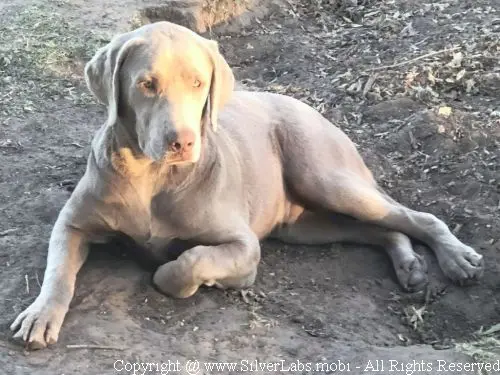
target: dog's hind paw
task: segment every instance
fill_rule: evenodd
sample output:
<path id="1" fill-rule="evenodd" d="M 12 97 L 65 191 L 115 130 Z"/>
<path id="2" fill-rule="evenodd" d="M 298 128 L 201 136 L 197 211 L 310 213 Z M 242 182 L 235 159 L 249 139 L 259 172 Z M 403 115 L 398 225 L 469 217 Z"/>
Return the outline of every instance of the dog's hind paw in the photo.
<path id="1" fill-rule="evenodd" d="M 422 290 L 428 284 L 427 267 L 425 260 L 423 257 L 415 253 L 415 258 L 411 260 L 403 262 L 396 267 L 396 273 L 399 281 L 401 285 L 406 291 L 410 292 L 414 292 Z"/>

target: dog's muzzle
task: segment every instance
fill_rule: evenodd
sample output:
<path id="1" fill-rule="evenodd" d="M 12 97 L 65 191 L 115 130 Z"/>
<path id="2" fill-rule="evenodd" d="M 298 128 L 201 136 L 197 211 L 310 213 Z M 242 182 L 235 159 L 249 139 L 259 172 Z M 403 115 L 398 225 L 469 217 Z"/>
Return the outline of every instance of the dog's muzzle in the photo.
<path id="1" fill-rule="evenodd" d="M 177 131 L 173 131 L 168 134 L 166 138 L 167 153 L 166 154 L 167 161 L 178 162 L 191 161 L 193 157 L 193 151 L 195 147 L 196 140 L 196 136 L 194 132 L 186 129 L 186 130 Z"/>

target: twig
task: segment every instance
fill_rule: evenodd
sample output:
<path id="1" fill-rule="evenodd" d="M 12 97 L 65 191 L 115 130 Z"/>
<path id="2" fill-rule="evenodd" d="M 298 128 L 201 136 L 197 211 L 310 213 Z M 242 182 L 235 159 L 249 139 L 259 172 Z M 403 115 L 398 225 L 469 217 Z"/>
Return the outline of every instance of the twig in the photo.
<path id="1" fill-rule="evenodd" d="M 30 292 L 29 283 L 29 279 L 27 274 L 25 274 L 26 290 L 26 292 L 29 296 Z"/>
<path id="2" fill-rule="evenodd" d="M 371 89 L 377 77 L 377 76 L 376 72 L 375 74 L 372 74 L 368 79 L 363 90 L 362 96 L 365 97 L 366 97 L 367 94 Z"/>
<path id="3" fill-rule="evenodd" d="M 35 272 L 36 281 L 39 287 L 41 288 L 41 285 L 38 274 L 39 273 Z"/>
<path id="4" fill-rule="evenodd" d="M 85 147 L 76 142 L 73 142 L 66 145 L 74 146 L 78 148 L 83 148 Z"/>
<path id="5" fill-rule="evenodd" d="M 79 344 L 69 344 L 71 345 L 66 345 L 66 348 L 71 349 L 87 349 L 106 350 L 119 350 L 121 351 L 126 350 L 125 348 L 112 346 L 99 345 Z"/>
<path id="6" fill-rule="evenodd" d="M 366 72 L 370 72 L 374 71 L 387 69 L 401 66 L 413 63 L 414 62 L 430 57 L 440 54 L 456 51 L 462 47 L 457 46 L 457 47 L 435 51 L 415 58 L 390 65 L 383 66 L 379 67 L 371 68 L 365 71 Z"/>
<path id="7" fill-rule="evenodd" d="M 12 228 L 14 229 L 8 229 L 4 231 L 1 231 L 0 233 L 0 237 L 8 236 L 9 235 L 18 231 L 20 229 L 16 228 Z"/>

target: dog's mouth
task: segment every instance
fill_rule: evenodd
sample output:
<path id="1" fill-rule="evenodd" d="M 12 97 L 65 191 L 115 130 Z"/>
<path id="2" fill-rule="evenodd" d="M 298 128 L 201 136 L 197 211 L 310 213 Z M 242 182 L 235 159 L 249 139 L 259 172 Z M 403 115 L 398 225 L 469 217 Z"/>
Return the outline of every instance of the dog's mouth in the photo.
<path id="1" fill-rule="evenodd" d="M 178 152 L 167 151 L 164 156 L 163 161 L 165 163 L 169 165 L 186 164 L 190 163 L 194 163 L 196 161 L 194 157 L 193 152 L 189 151 L 189 152 L 182 151 Z"/>
<path id="2" fill-rule="evenodd" d="M 151 159 L 156 163 L 170 165 L 196 163 L 200 156 L 201 152 L 201 148 L 195 146 L 188 149 L 184 148 L 175 149 L 174 147 L 162 148 L 164 147 L 145 147 L 144 153 L 147 157 Z"/>

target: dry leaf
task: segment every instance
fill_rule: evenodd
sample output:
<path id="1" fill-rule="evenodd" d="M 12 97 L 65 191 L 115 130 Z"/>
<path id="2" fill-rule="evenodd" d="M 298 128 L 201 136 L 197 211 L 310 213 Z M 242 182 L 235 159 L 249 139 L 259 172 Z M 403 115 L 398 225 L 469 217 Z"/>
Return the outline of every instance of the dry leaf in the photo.
<path id="1" fill-rule="evenodd" d="M 451 62 L 447 64 L 449 67 L 453 67 L 456 68 L 461 67 L 463 59 L 463 57 L 464 57 L 462 52 L 458 52 L 453 54 L 453 58 Z"/>
<path id="2" fill-rule="evenodd" d="M 465 75 L 466 71 L 467 70 L 463 69 L 457 73 L 456 77 L 456 81 L 458 81 L 462 79 Z"/>
<path id="3" fill-rule="evenodd" d="M 449 117 L 450 116 L 452 112 L 452 108 L 447 106 L 442 106 L 444 107 L 440 107 L 438 111 L 438 115 L 445 117 Z"/>
<path id="4" fill-rule="evenodd" d="M 480 331 L 479 334 L 484 336 L 485 335 L 490 335 L 496 333 L 500 331 L 500 323 L 494 325 L 488 329 L 484 331 Z"/>
<path id="5" fill-rule="evenodd" d="M 428 73 L 428 80 L 433 84 L 437 83 L 436 82 L 436 78 L 431 70 L 429 70 Z"/>
<path id="6" fill-rule="evenodd" d="M 409 88 L 413 83 L 418 75 L 418 73 L 414 72 L 410 72 L 406 75 L 404 83 L 406 88 Z"/>
<path id="7" fill-rule="evenodd" d="M 465 81 L 466 88 L 466 92 L 469 93 L 470 93 L 475 85 L 475 82 L 472 78 Z"/>

